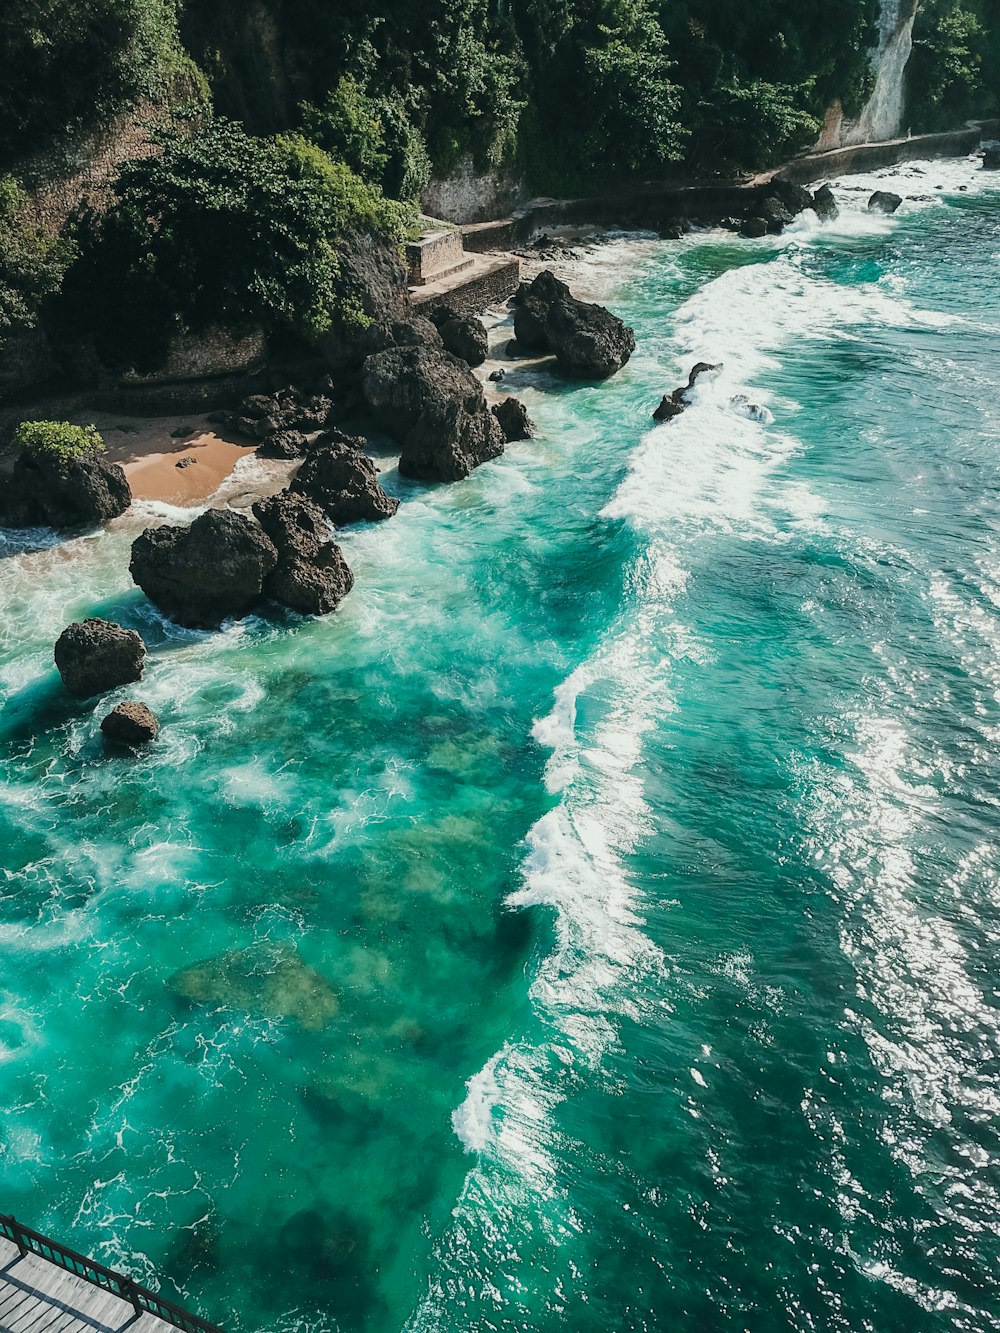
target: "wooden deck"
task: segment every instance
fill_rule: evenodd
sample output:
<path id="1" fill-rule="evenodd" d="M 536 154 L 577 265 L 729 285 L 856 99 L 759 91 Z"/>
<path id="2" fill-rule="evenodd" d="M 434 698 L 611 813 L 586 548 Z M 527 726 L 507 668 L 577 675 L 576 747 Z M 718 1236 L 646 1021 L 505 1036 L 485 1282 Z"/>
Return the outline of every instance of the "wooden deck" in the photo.
<path id="1" fill-rule="evenodd" d="M 0 1333 L 114 1333 L 127 1328 L 132 1333 L 176 1333 L 170 1324 L 148 1313 L 138 1316 L 131 1303 L 80 1278 L 31 1253 L 21 1258 L 17 1245 L 0 1236 Z"/>

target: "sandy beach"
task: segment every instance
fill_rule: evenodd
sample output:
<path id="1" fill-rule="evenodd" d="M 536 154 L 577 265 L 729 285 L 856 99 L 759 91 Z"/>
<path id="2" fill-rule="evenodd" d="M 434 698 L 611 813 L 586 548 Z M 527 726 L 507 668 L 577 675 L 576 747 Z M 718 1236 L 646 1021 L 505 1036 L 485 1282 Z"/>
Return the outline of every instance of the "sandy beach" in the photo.
<path id="1" fill-rule="evenodd" d="M 209 424 L 204 415 L 190 415 L 183 417 L 133 417 L 95 411 L 89 415 L 104 437 L 108 460 L 122 464 L 135 499 L 159 501 L 182 507 L 195 507 L 205 504 L 232 473 L 240 459 L 253 452 L 255 448 L 242 438 Z M 184 435 L 173 436 L 172 431 L 184 429 Z"/>

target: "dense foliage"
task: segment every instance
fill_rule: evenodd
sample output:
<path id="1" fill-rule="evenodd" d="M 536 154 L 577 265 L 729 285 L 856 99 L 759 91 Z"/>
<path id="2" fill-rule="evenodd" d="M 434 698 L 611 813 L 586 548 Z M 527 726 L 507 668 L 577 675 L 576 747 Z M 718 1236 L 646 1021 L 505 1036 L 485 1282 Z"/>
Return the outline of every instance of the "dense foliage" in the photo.
<path id="1" fill-rule="evenodd" d="M 908 117 L 916 130 L 950 129 L 970 117 L 1000 114 L 1000 0 L 922 0 L 914 30 L 914 47 L 908 71 Z"/>
<path id="2" fill-rule="evenodd" d="M 0 7 L 0 172 L 0 275 L 0 346 L 44 317 L 49 333 L 92 341 L 107 364 L 154 366 L 173 335 L 217 325 L 287 329 L 316 340 L 332 318 L 348 317 L 337 284 L 339 238 L 356 227 L 400 238 L 408 223 L 401 201 L 416 202 L 430 179 L 465 162 L 507 173 L 535 191 L 564 192 L 594 189 L 616 174 L 652 171 L 723 173 L 766 166 L 813 142 L 825 111 L 836 100 L 854 116 L 870 91 L 880 0 L 552 0 L 93 0 L 5 0 Z M 1000 110 L 1000 0 L 921 0 L 909 73 L 909 125 L 917 131 Z M 60 238 L 33 223 L 22 188 L 44 174 L 39 153 L 111 123 L 119 112 L 141 120 L 168 108 L 174 127 L 159 131 L 162 155 L 125 163 L 110 209 L 87 217 Z M 50 300 L 77 246 L 60 298 Z"/>
<path id="3" fill-rule="evenodd" d="M 105 450 L 104 440 L 94 425 L 81 426 L 62 421 L 39 420 L 22 422 L 14 432 L 13 443 L 15 448 L 27 454 L 38 457 L 53 456 L 65 459 L 84 456 L 92 456 Z"/>
<path id="4" fill-rule="evenodd" d="M 161 154 L 129 162 L 120 174 L 115 205 L 102 215 L 85 218 L 80 229 L 81 254 L 66 278 L 63 304 L 68 336 L 93 335 L 102 358 L 111 364 L 155 365 L 171 336 L 221 325 L 232 328 L 289 328 L 310 339 L 323 335 L 337 310 L 338 238 L 357 228 L 401 239 L 408 220 L 407 211 L 298 134 L 256 138 L 232 121 L 211 118 L 191 132 L 167 131 L 160 135 Z"/>
<path id="5" fill-rule="evenodd" d="M 68 132 L 92 128 L 127 103 L 163 94 L 173 82 L 190 94 L 199 85 L 195 69 L 179 42 L 175 0 L 2 0 L 0 16 L 0 167 L 9 166 L 23 156 L 45 150 Z"/>
<path id="6" fill-rule="evenodd" d="M 58 288 L 64 271 L 72 256 L 73 246 L 68 238 L 51 235 L 42 227 L 30 220 L 27 194 L 13 177 L 0 177 L 0 342 L 34 327 L 42 300 Z"/>

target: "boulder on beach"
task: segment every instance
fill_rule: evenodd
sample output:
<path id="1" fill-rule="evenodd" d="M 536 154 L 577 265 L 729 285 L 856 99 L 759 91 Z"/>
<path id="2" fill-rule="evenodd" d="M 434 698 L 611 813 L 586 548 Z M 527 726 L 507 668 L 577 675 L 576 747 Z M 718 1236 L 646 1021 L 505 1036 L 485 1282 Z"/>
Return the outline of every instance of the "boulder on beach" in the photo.
<path id="1" fill-rule="evenodd" d="M 298 471 L 290 487 L 292 493 L 305 496 L 316 503 L 336 526 L 344 526 L 355 522 L 383 520 L 395 514 L 399 505 L 398 500 L 386 494 L 379 482 L 376 466 L 360 447 L 363 442 L 347 436 L 338 436 L 316 446 Z"/>
<path id="2" fill-rule="evenodd" d="M 602 379 L 610 377 L 626 364 L 635 348 L 634 332 L 606 308 L 574 298 L 568 287 L 549 270 L 544 270 L 530 284 L 522 283 L 515 299 L 514 328 L 518 351 L 548 351 L 554 354 L 561 369 L 575 378 Z"/>
<path id="3" fill-rule="evenodd" d="M 140 635 L 113 622 L 97 618 L 90 618 L 68 625 L 56 642 L 54 653 L 55 663 L 68 693 L 78 698 L 86 698 L 141 680 L 144 668 L 146 647 Z"/>
<path id="4" fill-rule="evenodd" d="M 399 470 L 405 476 L 426 480 L 451 481 L 467 477 L 475 467 L 503 452 L 503 433 L 487 407 L 482 387 L 466 364 L 451 354 L 424 347 L 391 348 L 369 357 L 364 366 L 363 392 L 377 423 L 398 441 L 401 447 Z"/>
<path id="5" fill-rule="evenodd" d="M 330 522 L 323 510 L 306 496 L 286 490 L 253 504 L 253 513 L 278 552 L 278 563 L 265 580 L 264 591 L 266 596 L 296 612 L 307 615 L 324 615 L 333 611 L 353 587 L 354 579 L 339 547 L 333 542 Z"/>
<path id="6" fill-rule="evenodd" d="M 111 748 L 135 749 L 156 739 L 159 732 L 159 722 L 147 705 L 136 701 L 128 701 L 118 705 L 101 721 L 101 729 L 106 745 Z"/>
<path id="7" fill-rule="evenodd" d="M 812 194 L 805 186 L 779 178 L 772 180 L 767 188 L 769 198 L 776 199 L 792 218 L 814 207 L 814 199 Z"/>
<path id="8" fill-rule="evenodd" d="M 488 337 L 485 327 L 479 319 L 461 316 L 456 316 L 438 325 L 438 331 L 445 349 L 472 367 L 477 367 L 486 361 L 488 354 Z"/>
<path id="9" fill-rule="evenodd" d="M 985 170 L 1000 170 L 1000 144 L 990 144 L 984 148 L 982 167 Z"/>
<path id="10" fill-rule="evenodd" d="M 340 1010 L 336 993 L 322 974 L 305 964 L 294 945 L 267 941 L 242 950 L 233 950 L 183 969 L 174 974 L 168 983 L 175 992 L 190 1002 L 228 1007 L 275 1020 L 293 1019 L 305 1030 L 320 1031 L 328 1025 Z"/>
<path id="11" fill-rule="evenodd" d="M 508 397 L 500 403 L 493 406 L 491 410 L 499 423 L 506 442 L 511 443 L 532 438 L 535 433 L 535 427 L 523 403 L 516 398 Z"/>
<path id="12" fill-rule="evenodd" d="M 258 525 L 244 515 L 228 510 L 213 509 L 202 514 L 188 527 L 163 526 L 147 529 L 133 542 L 130 569 L 134 581 L 165 616 L 188 628 L 215 629 L 227 618 L 245 616 L 261 600 L 265 581 L 278 562 L 275 546 Z"/>
<path id="13" fill-rule="evenodd" d="M 903 201 L 901 195 L 888 191 L 876 191 L 871 195 L 867 206 L 869 212 L 876 212 L 888 215 L 894 214 L 899 208 Z"/>
<path id="14" fill-rule="evenodd" d="M 9 481 L 0 487 L 0 526 L 17 527 L 46 526 L 61 530 L 104 523 L 124 513 L 132 502 L 131 492 L 122 467 L 98 454 L 74 456 L 47 455 L 22 452 L 17 457 Z"/>
<path id="15" fill-rule="evenodd" d="M 839 216 L 840 210 L 832 190 L 829 184 L 824 184 L 812 195 L 812 207 L 821 221 L 835 221 Z"/>

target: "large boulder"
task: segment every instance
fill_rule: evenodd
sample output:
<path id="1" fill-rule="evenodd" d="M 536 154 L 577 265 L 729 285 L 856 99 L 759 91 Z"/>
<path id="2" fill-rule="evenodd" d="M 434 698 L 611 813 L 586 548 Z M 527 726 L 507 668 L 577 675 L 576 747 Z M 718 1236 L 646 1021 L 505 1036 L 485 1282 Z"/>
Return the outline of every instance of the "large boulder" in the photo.
<path id="1" fill-rule="evenodd" d="M 47 526 L 59 529 L 68 529 L 102 523 L 119 516 L 129 508 L 133 498 L 122 467 L 98 455 L 68 456 L 22 452 L 17 457 L 9 482 L 0 489 L 0 526 L 18 527 Z"/>
<path id="2" fill-rule="evenodd" d="M 340 549 L 333 541 L 330 522 L 323 510 L 306 496 L 286 490 L 253 504 L 253 512 L 278 552 L 278 564 L 265 580 L 264 591 L 267 596 L 294 611 L 308 615 L 323 615 L 333 611 L 352 588 L 354 580 Z"/>
<path id="3" fill-rule="evenodd" d="M 486 361 L 488 354 L 488 338 L 486 329 L 480 320 L 472 317 L 457 316 L 438 325 L 438 331 L 445 349 L 472 367 L 477 367 Z"/>
<path id="4" fill-rule="evenodd" d="M 549 351 L 545 325 L 550 308 L 556 300 L 573 300 L 569 287 L 549 270 L 542 270 L 531 283 L 522 282 L 514 299 L 514 325 L 515 339 L 521 352 Z"/>
<path id="5" fill-rule="evenodd" d="M 364 366 L 363 394 L 376 420 L 401 446 L 400 472 L 406 476 L 428 480 L 450 481 L 465 478 L 476 466 L 503 453 L 503 434 L 487 407 L 482 387 L 467 365 L 451 354 L 424 347 L 391 348 L 369 357 Z"/>
<path id="6" fill-rule="evenodd" d="M 370 458 L 346 436 L 315 447 L 297 473 L 290 488 L 293 494 L 305 496 L 314 502 L 336 526 L 344 526 L 355 522 L 383 520 L 395 514 L 399 506 L 398 500 L 386 494 L 378 480 L 378 472 Z"/>
<path id="7" fill-rule="evenodd" d="M 506 442 L 510 443 L 533 438 L 535 431 L 535 426 L 522 402 L 516 398 L 508 397 L 500 403 L 493 406 L 491 410 L 499 423 Z"/>
<path id="8" fill-rule="evenodd" d="M 604 307 L 580 301 L 573 297 L 568 287 L 549 270 L 544 270 L 529 284 L 522 283 L 515 298 L 514 331 L 519 351 L 552 351 L 562 370 L 576 378 L 603 379 L 613 374 L 627 362 L 635 348 L 634 332 Z"/>
<path id="9" fill-rule="evenodd" d="M 1000 144 L 992 143 L 984 147 L 982 167 L 985 170 L 1000 170 Z"/>
<path id="10" fill-rule="evenodd" d="M 871 196 L 868 202 L 868 211 L 890 215 L 896 213 L 903 201 L 901 195 L 888 191 L 876 191 Z"/>
<path id="11" fill-rule="evenodd" d="M 56 642 L 54 653 L 55 663 L 68 692 L 78 698 L 87 698 L 141 680 L 147 648 L 140 635 L 113 622 L 96 618 L 89 618 L 69 625 Z"/>
<path id="12" fill-rule="evenodd" d="M 821 221 L 835 221 L 839 216 L 840 210 L 832 190 L 829 184 L 823 184 L 814 194 L 812 198 L 812 207 Z"/>
<path id="13" fill-rule="evenodd" d="M 145 530 L 133 543 L 130 570 L 134 581 L 160 610 L 177 623 L 192 628 L 216 628 L 227 618 L 244 616 L 261 600 L 266 579 L 277 564 L 277 551 L 271 540 L 255 522 L 243 515 L 227 510 L 209 510 L 198 517 L 189 527 L 158 527 Z"/>
<path id="14" fill-rule="evenodd" d="M 136 701 L 128 701 L 118 705 L 102 720 L 101 729 L 107 748 L 135 749 L 156 739 L 159 732 L 159 722 L 147 705 Z"/>
<path id="15" fill-rule="evenodd" d="M 431 405 L 403 440 L 399 467 L 400 473 L 411 478 L 434 481 L 455 481 L 464 479 L 478 466 L 501 455 L 504 449 L 504 433 L 497 419 L 486 407 L 485 402 L 476 411 L 470 411 L 456 398 Z"/>
<path id="16" fill-rule="evenodd" d="M 790 215 L 796 216 L 805 211 L 813 208 L 813 197 L 810 191 L 802 185 L 780 179 L 775 179 L 769 185 L 767 191 L 769 197 L 777 200 Z"/>
<path id="17" fill-rule="evenodd" d="M 558 299 L 550 305 L 545 324 L 546 341 L 562 370 L 576 379 L 606 379 L 622 368 L 628 361 L 636 346 L 633 330 L 601 305 L 582 302 L 571 297 Z"/>

